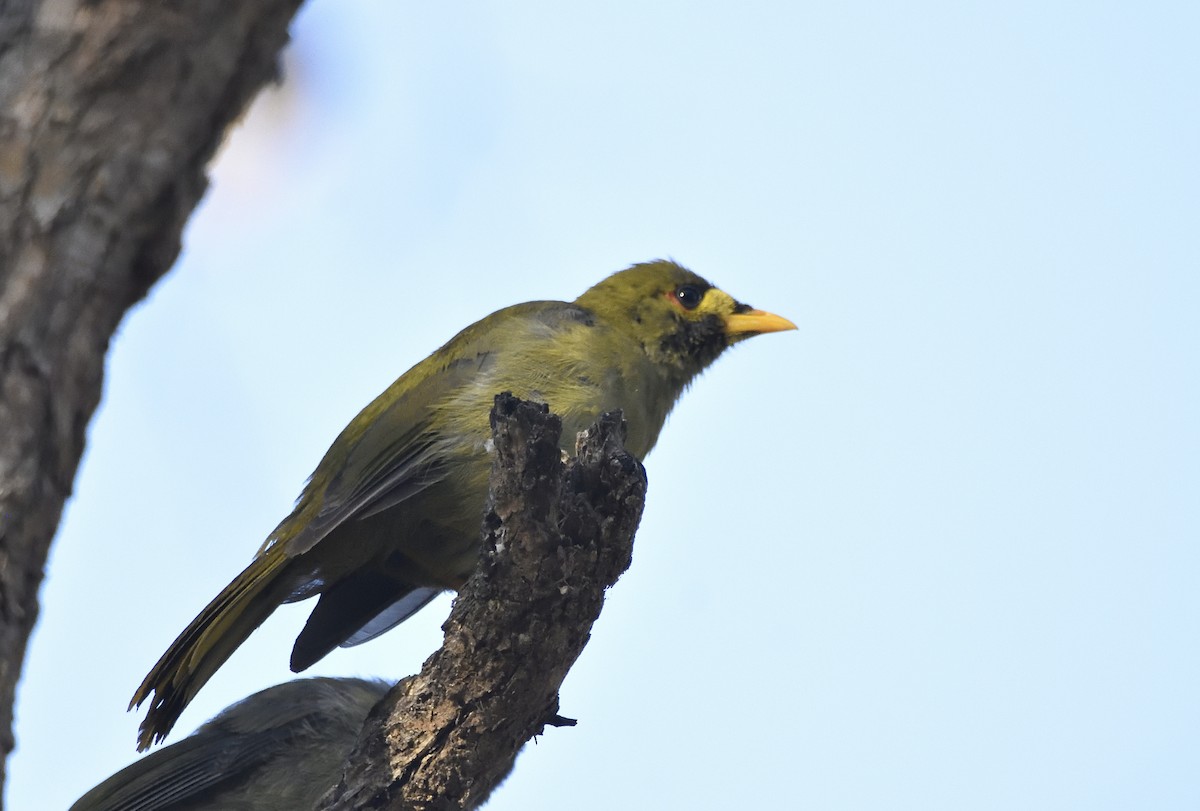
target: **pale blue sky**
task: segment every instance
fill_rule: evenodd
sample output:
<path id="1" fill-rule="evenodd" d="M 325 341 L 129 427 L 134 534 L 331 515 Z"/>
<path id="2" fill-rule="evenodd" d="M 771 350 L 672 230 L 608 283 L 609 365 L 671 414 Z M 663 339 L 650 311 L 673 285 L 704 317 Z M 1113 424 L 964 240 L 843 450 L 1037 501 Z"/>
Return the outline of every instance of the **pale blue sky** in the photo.
<path id="1" fill-rule="evenodd" d="M 449 3 L 317 0 L 296 21 L 287 90 L 264 99 L 229 142 L 178 266 L 125 323 L 112 349 L 106 393 L 52 560 L 20 697 L 8 796 L 12 810 L 58 809 L 132 758 L 137 716 L 123 710 L 141 677 L 179 630 L 249 559 L 343 424 L 396 376 L 474 319 L 517 300 L 572 297 L 625 264 L 669 254 L 747 302 L 793 318 L 800 332 L 757 338 L 725 356 L 683 399 L 647 462 L 651 491 L 631 570 L 618 585 L 562 695 L 562 711 L 581 722 L 529 746 L 488 808 L 1193 809 L 1200 807 L 1200 236 L 1200 6 L 1194 3 Z M 177 739 L 230 702 L 289 677 L 287 654 L 310 605 L 280 610 L 206 687 L 177 727 Z M 438 645 L 446 599 L 379 640 L 326 657 L 311 674 L 406 676 Z"/>

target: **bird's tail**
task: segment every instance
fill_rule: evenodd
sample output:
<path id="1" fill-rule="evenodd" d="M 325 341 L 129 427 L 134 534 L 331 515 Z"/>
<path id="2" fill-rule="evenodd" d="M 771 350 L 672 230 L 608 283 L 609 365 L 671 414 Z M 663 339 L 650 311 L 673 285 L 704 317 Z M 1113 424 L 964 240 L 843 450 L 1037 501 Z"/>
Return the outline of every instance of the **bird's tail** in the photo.
<path id="1" fill-rule="evenodd" d="M 139 727 L 138 750 L 144 751 L 165 738 L 189 702 L 228 658 L 271 613 L 290 596 L 295 585 L 294 578 L 286 575 L 293 560 L 278 550 L 269 550 L 261 554 L 212 600 L 175 640 L 150 671 L 133 696 L 128 708 L 139 707 L 153 694 L 147 715 Z"/>

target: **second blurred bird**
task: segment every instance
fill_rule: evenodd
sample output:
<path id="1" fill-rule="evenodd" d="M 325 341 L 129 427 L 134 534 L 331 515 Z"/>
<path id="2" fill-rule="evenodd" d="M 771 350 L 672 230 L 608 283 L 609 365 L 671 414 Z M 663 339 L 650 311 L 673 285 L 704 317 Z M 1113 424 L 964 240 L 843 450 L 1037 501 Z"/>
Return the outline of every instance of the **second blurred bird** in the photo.
<path id="1" fill-rule="evenodd" d="M 369 711 L 391 686 L 383 682 L 358 679 L 312 678 L 289 682 L 260 691 L 229 707 L 183 740 L 150 754 L 99 784 L 76 802 L 69 811 L 294 811 L 311 808 L 340 779 L 343 767 Z"/>

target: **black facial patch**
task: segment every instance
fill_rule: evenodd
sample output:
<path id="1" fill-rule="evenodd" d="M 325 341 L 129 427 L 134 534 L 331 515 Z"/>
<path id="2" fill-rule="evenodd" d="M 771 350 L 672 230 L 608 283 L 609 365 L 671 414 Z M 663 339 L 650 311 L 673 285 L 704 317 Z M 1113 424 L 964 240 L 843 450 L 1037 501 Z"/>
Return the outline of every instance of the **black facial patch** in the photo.
<path id="1" fill-rule="evenodd" d="M 681 318 L 677 320 L 675 329 L 663 337 L 660 344 L 660 349 L 665 356 L 675 360 L 681 365 L 692 367 L 697 371 L 712 362 L 728 345 L 722 319 L 716 315 L 708 315 L 699 319 Z"/>

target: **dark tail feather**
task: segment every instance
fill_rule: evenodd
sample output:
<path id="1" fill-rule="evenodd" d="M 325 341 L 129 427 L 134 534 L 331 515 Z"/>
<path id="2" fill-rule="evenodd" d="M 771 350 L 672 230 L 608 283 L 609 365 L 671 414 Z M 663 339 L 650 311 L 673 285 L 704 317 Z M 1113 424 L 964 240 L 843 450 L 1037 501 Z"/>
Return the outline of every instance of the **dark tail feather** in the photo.
<path id="1" fill-rule="evenodd" d="M 343 578 L 324 591 L 297 639 L 291 657 L 290 666 L 293 672 L 303 671 L 340 645 L 355 644 L 390 628 L 427 603 L 442 590 L 435 588 L 417 588 L 397 580 L 378 570 L 363 569 Z M 361 631 L 399 602 L 407 605 L 409 594 L 418 597 L 402 616 L 388 622 L 375 633 L 356 639 Z"/>
<path id="2" fill-rule="evenodd" d="M 294 585 L 292 577 L 282 577 L 291 559 L 280 553 L 268 553 L 258 557 L 211 601 L 177 638 L 150 671 L 133 696 L 129 707 L 140 706 L 153 694 L 147 715 L 139 727 L 138 750 L 143 751 L 164 739 L 176 722 L 183 710 L 201 688 L 232 654 L 290 594 Z"/>

